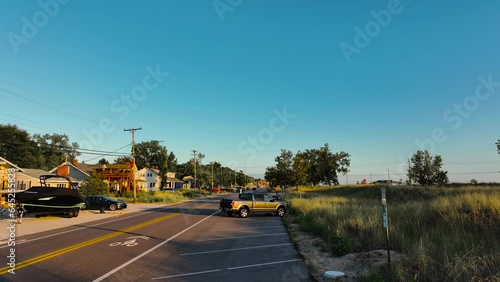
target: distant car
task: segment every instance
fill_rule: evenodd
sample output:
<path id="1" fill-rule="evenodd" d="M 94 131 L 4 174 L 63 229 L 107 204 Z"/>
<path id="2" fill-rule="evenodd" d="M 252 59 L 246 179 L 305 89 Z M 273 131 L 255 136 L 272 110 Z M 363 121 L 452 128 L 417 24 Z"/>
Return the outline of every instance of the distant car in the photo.
<path id="1" fill-rule="evenodd" d="M 108 209 L 112 211 L 119 209 L 122 209 L 127 208 L 127 203 L 126 203 L 122 201 L 113 199 L 107 196 L 89 196 L 84 199 L 86 209 L 102 209 L 100 208 Z"/>

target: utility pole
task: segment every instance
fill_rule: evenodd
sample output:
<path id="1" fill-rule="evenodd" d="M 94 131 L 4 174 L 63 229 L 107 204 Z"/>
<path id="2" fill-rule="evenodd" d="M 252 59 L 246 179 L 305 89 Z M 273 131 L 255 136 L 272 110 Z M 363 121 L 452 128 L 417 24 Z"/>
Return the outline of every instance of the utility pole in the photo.
<path id="1" fill-rule="evenodd" d="M 212 177 L 211 178 L 211 189 L 213 190 L 214 181 L 213 172 L 213 162 L 211 162 Z"/>
<path id="2" fill-rule="evenodd" d="M 408 169 L 409 185 L 412 185 L 411 178 L 411 163 L 409 158 L 408 161 Z"/>
<path id="3" fill-rule="evenodd" d="M 196 155 L 197 151 L 196 150 L 192 150 L 193 154 L 194 170 L 194 186 L 195 190 L 197 188 L 196 184 L 197 180 L 196 175 Z"/>
<path id="4" fill-rule="evenodd" d="M 136 183 L 134 167 L 136 162 L 135 161 L 135 140 L 134 135 L 135 131 L 142 130 L 142 128 L 131 128 L 129 129 L 124 129 L 124 131 L 130 131 L 132 134 L 132 159 L 133 163 L 132 170 L 132 180 L 134 199 L 134 204 L 136 201 Z"/>
<path id="5" fill-rule="evenodd" d="M 390 178 L 389 169 L 387 169 L 388 175 L 388 184 L 389 186 Z"/>

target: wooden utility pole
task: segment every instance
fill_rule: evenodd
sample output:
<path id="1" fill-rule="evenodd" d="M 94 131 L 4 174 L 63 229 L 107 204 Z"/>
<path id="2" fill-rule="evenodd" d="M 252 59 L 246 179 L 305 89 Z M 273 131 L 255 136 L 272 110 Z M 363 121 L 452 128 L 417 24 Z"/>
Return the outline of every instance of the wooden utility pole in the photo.
<path id="1" fill-rule="evenodd" d="M 196 150 L 192 150 L 193 154 L 194 170 L 194 188 L 197 188 L 196 183 L 197 183 L 196 172 L 196 164 L 197 160 L 196 159 L 196 155 L 197 151 Z"/>
<path id="2" fill-rule="evenodd" d="M 213 162 L 211 162 L 212 177 L 211 178 L 211 189 L 213 190 L 214 181 L 213 170 Z"/>
<path id="3" fill-rule="evenodd" d="M 132 170 L 132 180 L 134 199 L 134 204 L 136 201 L 136 183 L 134 167 L 136 162 L 135 161 L 135 142 L 134 135 L 135 131 L 140 130 L 142 130 L 142 128 L 132 128 L 128 129 L 124 129 L 124 131 L 130 131 L 132 134 L 132 163 L 133 161 Z"/>

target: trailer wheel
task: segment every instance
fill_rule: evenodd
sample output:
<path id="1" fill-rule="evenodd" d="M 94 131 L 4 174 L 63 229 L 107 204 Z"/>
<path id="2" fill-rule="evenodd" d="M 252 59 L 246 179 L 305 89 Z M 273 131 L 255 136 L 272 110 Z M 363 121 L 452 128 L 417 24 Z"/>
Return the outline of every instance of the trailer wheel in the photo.
<path id="1" fill-rule="evenodd" d="M 66 214 L 67 219 L 68 218 L 72 218 L 74 215 L 74 211 L 73 210 L 69 210 Z"/>
<path id="2" fill-rule="evenodd" d="M 78 217 L 79 213 L 79 209 L 77 208 L 74 209 L 73 217 Z"/>

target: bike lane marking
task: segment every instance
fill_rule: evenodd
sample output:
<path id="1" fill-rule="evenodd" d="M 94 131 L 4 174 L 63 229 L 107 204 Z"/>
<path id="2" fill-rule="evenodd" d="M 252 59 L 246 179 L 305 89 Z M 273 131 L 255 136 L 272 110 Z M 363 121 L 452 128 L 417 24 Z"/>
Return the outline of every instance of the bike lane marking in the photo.
<path id="1" fill-rule="evenodd" d="M 119 266 L 98 278 L 92 281 L 94 282 L 98 282 L 103 280 L 122 269 L 143 257 L 150 253 L 184 233 L 189 230 L 220 212 L 218 209 L 217 211 L 209 215 L 208 216 L 176 234 L 153 247 L 132 259 L 125 263 Z M 200 206 L 194 207 L 197 208 L 207 205 L 208 204 L 205 204 Z"/>
<path id="2" fill-rule="evenodd" d="M 77 250 L 82 248 L 114 237 L 155 223 L 180 215 L 182 213 L 173 213 L 168 215 L 145 222 L 131 227 L 102 236 L 89 240 L 70 246 L 51 252 L 26 260 L 18 262 L 15 267 L 16 271 L 22 268 L 53 258 L 72 251 Z M 0 268 L 0 275 L 6 274 L 11 269 L 9 265 L 6 267 Z"/>

